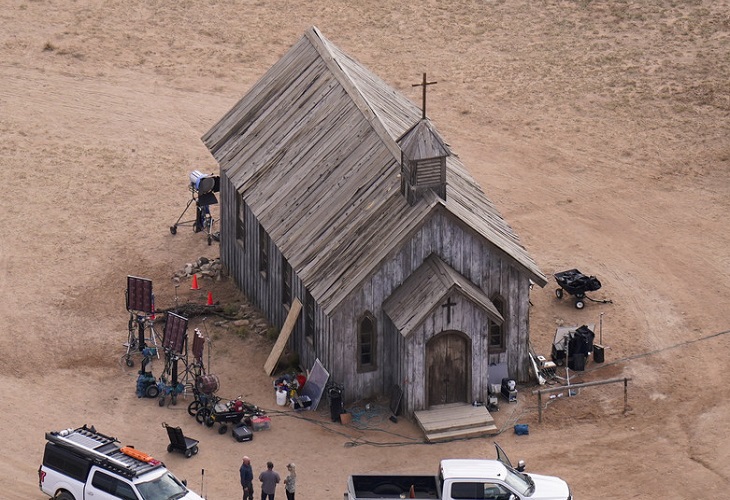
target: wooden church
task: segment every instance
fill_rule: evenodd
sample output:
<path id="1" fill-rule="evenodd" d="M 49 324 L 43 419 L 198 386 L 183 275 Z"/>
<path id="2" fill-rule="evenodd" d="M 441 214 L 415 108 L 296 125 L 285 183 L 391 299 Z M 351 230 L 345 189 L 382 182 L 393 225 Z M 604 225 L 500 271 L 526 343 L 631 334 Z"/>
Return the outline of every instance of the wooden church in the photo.
<path id="1" fill-rule="evenodd" d="M 345 402 L 391 394 L 394 386 L 402 390 L 401 409 L 407 414 L 445 404 L 486 400 L 489 384 L 500 384 L 503 376 L 525 382 L 529 376 L 529 296 L 531 282 L 544 287 L 546 279 L 513 231 L 419 107 L 326 39 L 314 26 L 201 138 L 220 166 L 221 258 L 240 289 L 265 313 L 272 324 L 281 329 L 292 307 L 299 313 L 287 346 L 299 355 L 301 367 L 311 367 L 318 358 L 333 381 L 343 385 Z"/>

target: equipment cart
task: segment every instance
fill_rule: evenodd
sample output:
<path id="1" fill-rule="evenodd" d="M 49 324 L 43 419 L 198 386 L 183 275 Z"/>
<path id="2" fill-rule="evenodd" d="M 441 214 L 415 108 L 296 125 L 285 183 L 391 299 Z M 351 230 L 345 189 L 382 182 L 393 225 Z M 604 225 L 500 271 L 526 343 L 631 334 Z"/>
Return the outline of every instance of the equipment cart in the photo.
<path id="1" fill-rule="evenodd" d="M 597 301 L 586 296 L 586 292 L 598 291 L 601 287 L 601 282 L 594 276 L 586 276 L 576 269 L 572 269 L 563 272 L 555 273 L 554 277 L 557 283 L 561 287 L 555 290 L 557 299 L 562 299 L 565 292 L 575 297 L 575 306 L 578 310 L 584 308 L 586 299 L 596 302 L 611 302 L 606 300 Z"/>
<path id="2" fill-rule="evenodd" d="M 186 458 L 188 458 L 198 453 L 198 445 L 199 441 L 185 436 L 180 427 L 173 427 L 163 422 L 162 426 L 166 428 L 170 443 L 167 448 L 167 452 L 179 451 L 183 453 Z"/>

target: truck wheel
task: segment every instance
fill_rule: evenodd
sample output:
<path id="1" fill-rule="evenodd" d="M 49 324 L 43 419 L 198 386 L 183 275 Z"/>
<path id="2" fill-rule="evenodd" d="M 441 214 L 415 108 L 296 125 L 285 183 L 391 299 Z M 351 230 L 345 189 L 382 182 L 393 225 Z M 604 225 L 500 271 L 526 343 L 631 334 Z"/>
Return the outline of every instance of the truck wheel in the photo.
<path id="1" fill-rule="evenodd" d="M 559 288 L 555 290 L 556 297 L 559 299 L 562 299 L 563 297 L 563 290 Z"/>
<path id="2" fill-rule="evenodd" d="M 184 454 L 186 458 L 190 458 L 193 454 L 191 449 L 186 449 L 184 453 Z"/>
<path id="3" fill-rule="evenodd" d="M 585 305 L 585 303 L 581 300 L 576 300 L 575 305 L 576 308 L 579 309 L 583 309 Z"/>
<path id="4" fill-rule="evenodd" d="M 69 493 L 65 491 L 62 491 L 54 497 L 55 499 L 56 500 L 75 500 L 75 498 Z"/>
<path id="5" fill-rule="evenodd" d="M 222 435 L 225 434 L 226 434 L 228 428 L 227 425 L 223 424 L 221 424 L 220 429 L 219 427 L 218 433 Z"/>

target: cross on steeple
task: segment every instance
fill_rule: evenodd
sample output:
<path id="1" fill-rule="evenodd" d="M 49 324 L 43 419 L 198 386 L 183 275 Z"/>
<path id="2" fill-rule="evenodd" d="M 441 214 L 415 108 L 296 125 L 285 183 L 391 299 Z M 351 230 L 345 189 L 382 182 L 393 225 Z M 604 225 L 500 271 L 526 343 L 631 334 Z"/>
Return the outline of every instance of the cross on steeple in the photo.
<path id="1" fill-rule="evenodd" d="M 416 84 L 412 84 L 412 87 L 421 86 L 423 87 L 422 102 L 422 118 L 425 119 L 426 117 L 426 86 L 431 85 L 439 83 L 435 81 L 431 82 L 427 82 L 426 73 L 423 73 L 422 83 Z"/>
<path id="2" fill-rule="evenodd" d="M 455 306 L 457 302 L 453 302 L 450 297 L 449 297 L 446 302 L 446 303 L 441 306 L 446 309 L 447 313 L 447 324 L 450 324 L 451 318 L 451 308 Z"/>

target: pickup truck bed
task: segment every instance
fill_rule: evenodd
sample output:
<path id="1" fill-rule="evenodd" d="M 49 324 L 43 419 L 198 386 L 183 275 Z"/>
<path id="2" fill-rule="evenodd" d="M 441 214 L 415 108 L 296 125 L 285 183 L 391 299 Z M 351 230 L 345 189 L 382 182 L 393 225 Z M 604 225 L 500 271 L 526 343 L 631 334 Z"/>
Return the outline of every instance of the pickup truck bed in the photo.
<path id="1" fill-rule="evenodd" d="M 349 491 L 355 491 L 355 499 L 377 498 L 381 499 L 396 498 L 409 498 L 411 487 L 413 487 L 415 498 L 436 500 L 440 498 L 438 488 L 437 477 L 430 475 L 417 476 L 407 475 L 352 475 L 349 480 L 351 484 Z"/>

